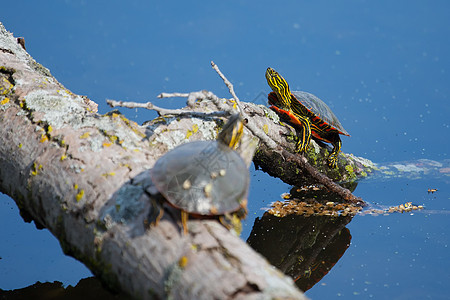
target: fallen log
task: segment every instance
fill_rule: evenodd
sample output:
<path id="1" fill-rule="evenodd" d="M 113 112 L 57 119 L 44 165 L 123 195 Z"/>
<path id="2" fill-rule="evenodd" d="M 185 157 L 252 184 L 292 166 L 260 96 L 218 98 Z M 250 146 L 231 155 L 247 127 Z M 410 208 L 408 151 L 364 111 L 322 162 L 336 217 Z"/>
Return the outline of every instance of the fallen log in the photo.
<path id="1" fill-rule="evenodd" d="M 164 131 L 164 127 L 141 127 L 116 112 L 98 115 L 96 103 L 85 97 L 73 94 L 54 78 L 47 69 L 35 61 L 0 22 L 0 137 L 0 190 L 14 199 L 26 220 L 34 220 L 37 225 L 47 228 L 59 241 L 65 253 L 81 261 L 105 284 L 114 289 L 120 289 L 137 298 L 190 298 L 194 299 L 229 298 L 304 298 L 303 294 L 293 286 L 292 280 L 273 267 L 260 255 L 214 220 L 189 220 L 189 234 L 183 235 L 176 217 L 166 214 L 159 224 L 147 230 L 145 223 L 150 201 L 142 183 L 148 177 L 146 173 L 153 165 L 156 159 L 181 140 L 185 140 L 187 133 L 181 129 L 172 132 Z M 201 126 L 211 130 L 190 132 L 190 139 L 203 139 L 217 131 L 216 121 L 211 118 Z M 183 118 L 177 123 L 192 122 L 190 118 Z M 161 121 L 168 126 L 175 126 L 166 120 Z M 117 208 L 116 214 L 111 213 L 110 207 Z"/>

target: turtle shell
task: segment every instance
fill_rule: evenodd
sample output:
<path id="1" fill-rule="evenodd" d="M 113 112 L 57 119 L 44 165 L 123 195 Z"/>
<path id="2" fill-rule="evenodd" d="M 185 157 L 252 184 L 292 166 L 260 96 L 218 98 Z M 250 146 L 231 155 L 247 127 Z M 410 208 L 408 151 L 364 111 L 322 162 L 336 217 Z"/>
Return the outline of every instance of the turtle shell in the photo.
<path id="1" fill-rule="evenodd" d="M 249 183 L 249 173 L 246 165 L 239 154 L 225 145 L 217 141 L 199 141 L 183 144 L 168 152 L 157 161 L 151 171 L 151 178 L 157 189 L 170 204 L 191 214 L 204 215 L 222 215 L 228 212 L 233 212 L 246 207 L 246 199 Z"/>
<path id="2" fill-rule="evenodd" d="M 292 91 L 291 94 L 304 106 L 313 114 L 336 130 L 341 134 L 348 136 L 350 136 L 346 130 L 345 130 L 336 116 L 326 103 L 325 103 L 320 99 L 316 96 L 310 93 L 302 91 Z"/>

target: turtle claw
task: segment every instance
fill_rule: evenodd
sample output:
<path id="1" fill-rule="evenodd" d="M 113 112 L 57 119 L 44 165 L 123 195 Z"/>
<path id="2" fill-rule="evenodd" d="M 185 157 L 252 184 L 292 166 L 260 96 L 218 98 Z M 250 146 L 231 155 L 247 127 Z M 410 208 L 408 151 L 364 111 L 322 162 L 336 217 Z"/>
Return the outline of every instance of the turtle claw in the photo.
<path id="1" fill-rule="evenodd" d="M 310 143 L 310 139 L 307 139 L 303 140 L 302 138 L 298 138 L 297 144 L 296 146 L 296 150 L 294 150 L 298 153 L 305 153 L 307 149 L 308 148 Z"/>
<path id="2" fill-rule="evenodd" d="M 333 154 L 329 156 L 328 161 L 328 166 L 331 168 L 337 168 L 337 155 L 333 155 Z"/>
<path id="3" fill-rule="evenodd" d="M 306 144 L 301 141 L 299 142 L 298 142 L 296 146 L 296 150 L 294 150 L 298 153 L 305 153 L 308 145 L 304 145 Z"/>

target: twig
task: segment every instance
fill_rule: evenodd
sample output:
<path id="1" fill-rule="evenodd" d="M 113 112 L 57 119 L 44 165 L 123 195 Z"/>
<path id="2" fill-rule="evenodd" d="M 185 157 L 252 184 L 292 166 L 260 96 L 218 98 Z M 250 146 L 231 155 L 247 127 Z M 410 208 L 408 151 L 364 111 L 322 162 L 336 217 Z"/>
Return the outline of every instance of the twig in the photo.
<path id="1" fill-rule="evenodd" d="M 242 108 L 240 101 L 234 91 L 234 88 L 232 84 L 225 76 L 220 70 L 218 66 L 211 60 L 211 64 L 213 68 L 223 80 L 225 84 L 228 88 L 240 111 L 242 118 L 246 119 L 248 122 L 246 126 L 249 130 L 272 150 L 274 150 L 277 148 L 277 144 L 254 123 L 248 116 Z M 211 98 L 219 109 L 226 110 L 223 104 L 218 101 L 218 97 L 211 93 Z"/>
<path id="2" fill-rule="evenodd" d="M 186 98 L 188 97 L 190 93 L 162 93 L 158 95 L 157 98 L 163 98 L 180 97 Z"/>
<path id="3" fill-rule="evenodd" d="M 190 107 L 194 107 L 194 105 L 197 99 L 203 99 L 205 98 L 203 94 L 205 93 L 201 92 L 196 92 L 184 93 L 180 93 L 174 92 L 176 93 L 162 93 L 157 96 L 157 98 L 166 98 L 179 97 L 188 98 L 187 101 L 187 105 Z"/>
<path id="4" fill-rule="evenodd" d="M 208 113 L 192 111 L 188 111 L 180 109 L 167 109 L 159 107 L 150 102 L 143 103 L 135 102 L 130 102 L 118 101 L 110 99 L 105 100 L 109 106 L 114 108 L 115 107 L 138 108 L 143 108 L 156 111 L 160 115 L 186 115 L 194 117 L 208 117 L 217 116 L 224 117 L 229 115 L 229 113 L 224 111 L 217 111 Z M 172 97 L 185 97 L 184 95 L 190 95 L 188 94 L 182 94 L 178 93 L 177 96 Z M 170 97 L 169 94 L 164 94 L 164 97 Z M 161 94 L 158 97 L 163 98 L 163 97 L 159 97 Z"/>
<path id="5" fill-rule="evenodd" d="M 211 62 L 212 68 L 214 69 L 223 80 L 225 84 L 228 88 L 230 93 L 235 101 L 239 109 L 242 116 L 244 117 L 244 113 L 245 114 L 241 106 L 239 98 L 237 96 L 234 91 L 234 88 L 231 82 L 225 77 L 216 64 L 212 61 Z"/>

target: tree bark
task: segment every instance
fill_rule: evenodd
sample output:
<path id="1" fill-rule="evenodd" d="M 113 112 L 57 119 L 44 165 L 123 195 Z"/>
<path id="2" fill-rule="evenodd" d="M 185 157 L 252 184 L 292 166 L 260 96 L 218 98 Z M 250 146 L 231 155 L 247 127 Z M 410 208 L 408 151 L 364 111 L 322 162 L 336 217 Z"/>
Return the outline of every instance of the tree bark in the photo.
<path id="1" fill-rule="evenodd" d="M 115 112 L 100 116 L 96 111 L 97 105 L 86 97 L 73 94 L 55 79 L 48 70 L 33 60 L 12 35 L 0 24 L 0 137 L 0 190 L 13 198 L 24 216 L 28 215 L 38 224 L 48 229 L 60 242 L 65 253 L 81 261 L 106 284 L 124 291 L 137 298 L 195 298 L 199 299 L 248 298 L 306 298 L 294 286 L 292 280 L 273 267 L 240 239 L 229 232 L 215 220 L 188 220 L 189 233 L 184 236 L 175 216 L 168 214 L 156 225 L 148 229 L 145 225 L 151 202 L 146 190 L 149 170 L 158 157 L 177 144 L 186 140 L 210 138 L 217 132 L 215 120 L 203 121 L 201 129 L 184 130 L 192 120 L 185 118 L 154 121 L 152 126 L 141 127 Z"/>

